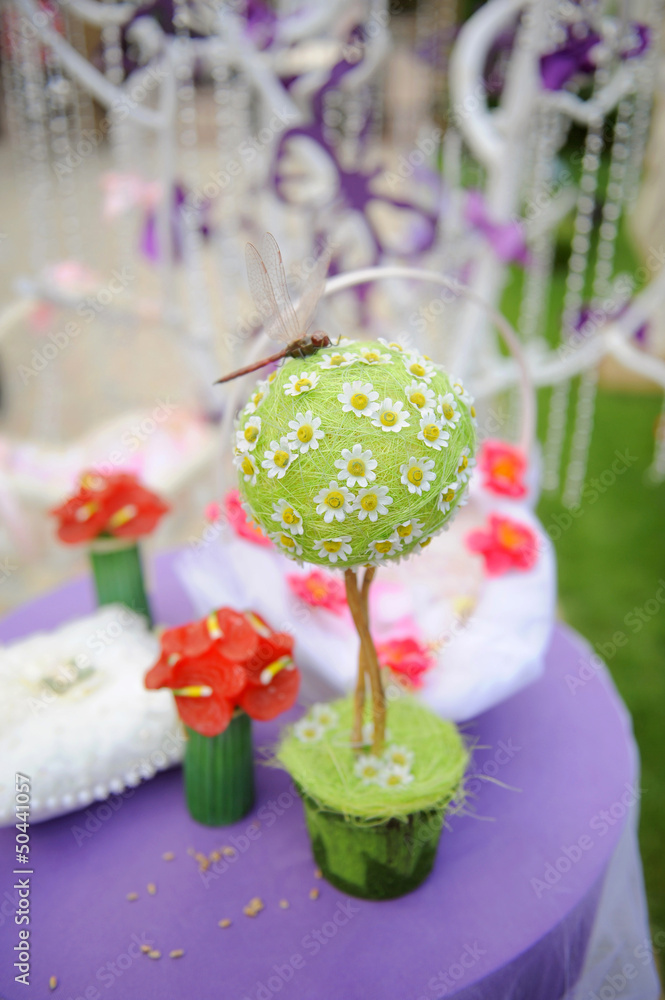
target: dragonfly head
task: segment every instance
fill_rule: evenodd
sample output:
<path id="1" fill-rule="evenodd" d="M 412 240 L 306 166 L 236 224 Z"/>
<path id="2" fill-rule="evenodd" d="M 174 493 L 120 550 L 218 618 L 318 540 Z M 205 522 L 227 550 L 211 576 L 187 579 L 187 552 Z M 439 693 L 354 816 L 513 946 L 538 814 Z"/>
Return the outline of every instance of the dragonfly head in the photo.
<path id="1" fill-rule="evenodd" d="M 331 345 L 331 341 L 327 334 L 322 331 L 318 330 L 311 335 L 311 344 L 317 349 L 323 348 Z"/>

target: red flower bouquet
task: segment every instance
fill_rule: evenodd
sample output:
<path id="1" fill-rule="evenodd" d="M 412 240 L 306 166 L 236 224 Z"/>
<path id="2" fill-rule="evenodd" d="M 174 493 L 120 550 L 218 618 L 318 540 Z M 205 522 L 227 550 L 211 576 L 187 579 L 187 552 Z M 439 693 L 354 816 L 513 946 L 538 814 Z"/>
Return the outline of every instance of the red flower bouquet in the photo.
<path id="1" fill-rule="evenodd" d="M 431 649 L 414 637 L 403 637 L 405 638 L 392 639 L 377 645 L 377 655 L 381 666 L 389 669 L 405 682 L 407 687 L 420 688 L 424 682 L 424 675 L 435 665 L 435 658 Z"/>
<path id="2" fill-rule="evenodd" d="M 479 467 L 483 475 L 483 485 L 485 489 L 493 493 L 514 498 L 521 498 L 526 495 L 527 489 L 524 480 L 527 464 L 526 459 L 521 449 L 502 441 L 488 439 L 483 444 L 479 458 Z"/>
<path id="3" fill-rule="evenodd" d="M 201 621 L 163 631 L 160 641 L 160 657 L 144 679 L 148 689 L 168 688 L 173 691 L 179 716 L 189 731 L 184 767 L 186 796 L 190 812 L 194 818 L 210 826 L 234 822 L 248 812 L 254 801 L 253 767 L 250 719 L 268 721 L 295 704 L 301 677 L 292 660 L 293 640 L 289 634 L 272 631 L 262 618 L 252 613 L 243 614 L 223 607 Z"/>
<path id="4" fill-rule="evenodd" d="M 137 543 L 137 539 L 152 532 L 169 507 L 155 494 L 140 484 L 134 476 L 123 473 L 107 475 L 90 470 L 81 477 L 78 492 L 50 512 L 58 519 L 57 537 L 67 544 L 88 543 L 99 605 L 120 602 L 151 619 Z"/>

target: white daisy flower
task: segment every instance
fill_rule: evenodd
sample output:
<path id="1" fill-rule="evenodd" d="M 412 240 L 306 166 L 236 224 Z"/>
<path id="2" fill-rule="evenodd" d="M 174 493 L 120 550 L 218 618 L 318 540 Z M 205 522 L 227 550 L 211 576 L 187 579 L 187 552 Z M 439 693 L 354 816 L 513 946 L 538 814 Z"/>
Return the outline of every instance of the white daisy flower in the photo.
<path id="1" fill-rule="evenodd" d="M 471 452 L 470 447 L 466 446 L 461 452 L 458 466 L 456 474 L 459 483 L 463 484 L 468 482 L 476 462 L 475 458 L 471 457 Z"/>
<path id="2" fill-rule="evenodd" d="M 395 764 L 391 764 L 383 767 L 380 774 L 379 783 L 382 787 L 390 789 L 395 789 L 403 787 L 409 784 L 413 781 L 413 776 L 409 768 Z"/>
<path id="3" fill-rule="evenodd" d="M 314 548 L 318 554 L 325 555 L 332 564 L 336 564 L 338 561 L 346 561 L 352 550 L 351 541 L 351 536 L 346 535 L 320 541 L 316 540 L 313 542 Z"/>
<path id="4" fill-rule="evenodd" d="M 400 400 L 393 402 L 391 398 L 387 397 L 382 402 L 372 418 L 372 424 L 387 432 L 393 431 L 398 433 L 402 428 L 410 426 L 408 412 L 404 410 L 404 403 Z"/>
<path id="5" fill-rule="evenodd" d="M 387 539 L 382 539 L 371 542 L 367 549 L 369 556 L 370 563 L 379 563 L 400 551 L 402 547 L 401 542 L 396 538 L 391 537 Z"/>
<path id="6" fill-rule="evenodd" d="M 321 490 L 314 496 L 313 500 L 317 505 L 316 509 L 317 513 L 323 516 L 326 524 L 334 520 L 343 521 L 346 515 L 353 510 L 353 496 L 345 485 L 338 485 L 336 480 L 329 481 L 329 487 Z"/>
<path id="7" fill-rule="evenodd" d="M 377 461 L 372 456 L 371 450 L 363 450 L 362 445 L 357 442 L 351 450 L 343 448 L 341 459 L 336 460 L 334 464 L 340 471 L 339 478 L 345 481 L 346 485 L 350 488 L 357 486 L 367 487 L 368 483 L 376 479 L 376 474 L 373 470 L 377 467 Z"/>
<path id="8" fill-rule="evenodd" d="M 289 532 L 293 535 L 303 535 L 303 530 L 302 517 L 290 504 L 287 500 L 282 499 L 273 504 L 273 512 L 271 516 L 272 520 L 277 521 L 282 529 Z"/>
<path id="9" fill-rule="evenodd" d="M 354 500 L 353 510 L 358 512 L 358 519 L 362 521 L 369 517 L 370 522 L 375 522 L 380 515 L 384 515 L 388 513 L 388 506 L 393 503 L 393 499 L 389 494 L 389 488 L 386 486 L 370 486 L 359 491 Z"/>
<path id="10" fill-rule="evenodd" d="M 398 342 L 394 341 L 387 341 L 385 338 L 379 337 L 376 340 L 384 346 L 389 348 L 395 350 L 402 352 L 405 350 L 404 346 Z"/>
<path id="11" fill-rule="evenodd" d="M 422 356 L 415 354 L 406 354 L 403 359 L 406 369 L 418 380 L 429 384 L 435 373 L 433 366 L 426 361 Z"/>
<path id="12" fill-rule="evenodd" d="M 432 411 L 428 411 L 420 420 L 420 429 L 417 435 L 417 439 L 422 441 L 426 446 L 438 451 L 448 446 L 450 438 L 449 432 L 444 429 L 441 422 Z"/>
<path id="13" fill-rule="evenodd" d="M 315 720 L 309 718 L 305 718 L 298 721 L 293 727 L 293 733 L 296 738 L 305 743 L 313 743 L 318 741 L 324 734 L 324 727 Z"/>
<path id="14" fill-rule="evenodd" d="M 239 453 L 234 456 L 234 465 L 240 469 L 243 475 L 244 482 L 255 486 L 258 470 L 255 457 L 247 453 Z"/>
<path id="15" fill-rule="evenodd" d="M 469 501 L 469 490 L 468 485 L 462 494 L 460 499 L 458 503 L 458 508 L 460 508 L 467 505 Z"/>
<path id="16" fill-rule="evenodd" d="M 283 478 L 286 472 L 297 456 L 291 450 L 290 443 L 286 437 L 282 436 L 279 442 L 275 441 L 271 442 L 269 450 L 264 453 L 264 458 L 261 464 L 263 468 L 267 469 L 269 478 Z"/>
<path id="17" fill-rule="evenodd" d="M 455 500 L 459 486 L 458 482 L 452 482 L 452 483 L 444 487 L 440 495 L 437 506 L 439 511 L 443 513 L 447 513 L 450 511 L 452 504 Z"/>
<path id="18" fill-rule="evenodd" d="M 310 449 L 315 450 L 319 447 L 318 441 L 325 437 L 325 432 L 320 429 L 321 417 L 314 416 L 312 411 L 308 409 L 305 413 L 297 412 L 295 419 L 289 421 L 290 430 L 287 434 L 287 439 L 291 444 L 291 449 L 305 455 Z"/>
<path id="19" fill-rule="evenodd" d="M 378 408 L 379 393 L 374 390 L 371 383 L 358 380 L 351 383 L 344 383 L 343 390 L 336 398 L 343 404 L 342 408 L 343 412 L 353 412 L 357 416 L 371 416 Z"/>
<path id="20" fill-rule="evenodd" d="M 320 375 L 312 371 L 302 371 L 300 375 L 291 375 L 287 383 L 284 387 L 285 394 L 295 397 L 314 389 L 320 379 Z"/>
<path id="21" fill-rule="evenodd" d="M 415 756 L 413 751 L 403 746 L 391 745 L 385 751 L 383 755 L 383 759 L 386 764 L 411 769 Z"/>
<path id="22" fill-rule="evenodd" d="M 455 394 L 466 406 L 470 406 L 474 403 L 474 399 L 468 391 L 464 387 L 461 380 L 453 376 L 450 376 L 453 391 Z"/>
<path id="23" fill-rule="evenodd" d="M 418 519 L 414 518 L 397 526 L 393 535 L 397 537 L 401 544 L 407 545 L 420 538 L 423 534 L 423 530 L 422 523 Z"/>
<path id="24" fill-rule="evenodd" d="M 459 421 L 461 416 L 455 395 L 451 392 L 439 397 L 436 410 L 440 416 L 445 427 L 454 428 Z"/>
<path id="25" fill-rule="evenodd" d="M 357 360 L 361 361 L 369 365 L 382 364 L 392 364 L 393 362 L 390 355 L 370 348 L 361 348 Z"/>
<path id="26" fill-rule="evenodd" d="M 323 703 L 316 703 L 311 707 L 309 715 L 314 720 L 327 729 L 335 726 L 338 721 L 338 714 L 330 705 Z"/>
<path id="27" fill-rule="evenodd" d="M 414 380 L 404 390 L 408 401 L 415 407 L 423 412 L 434 409 L 436 402 L 436 397 L 434 391 L 424 382 Z"/>
<path id="28" fill-rule="evenodd" d="M 371 754 L 364 754 L 359 755 L 354 765 L 354 774 L 361 779 L 363 784 L 371 784 L 378 783 L 381 775 L 384 768 L 381 760 L 377 757 Z"/>
<path id="29" fill-rule="evenodd" d="M 255 413 L 260 403 L 264 400 L 268 393 L 269 387 L 267 380 L 263 380 L 257 384 L 256 388 L 245 407 L 243 411 L 247 414 L 251 414 Z"/>
<path id="30" fill-rule="evenodd" d="M 275 545 L 288 555 L 292 557 L 298 557 L 302 555 L 302 547 L 290 533 L 280 532 L 274 532 L 269 535 Z"/>
<path id="31" fill-rule="evenodd" d="M 424 492 L 429 491 L 431 482 L 435 479 L 435 472 L 433 471 L 435 463 L 433 459 L 427 459 L 410 457 L 408 462 L 400 466 L 401 477 L 400 482 L 408 488 L 409 493 L 420 495 Z"/>
<path id="32" fill-rule="evenodd" d="M 324 354 L 319 363 L 319 367 L 323 370 L 327 370 L 347 367 L 352 364 L 357 360 L 357 355 L 346 352 L 341 353 Z"/>
<path id="33" fill-rule="evenodd" d="M 261 418 L 257 416 L 250 416 L 243 429 L 238 431 L 236 438 L 237 446 L 240 451 L 252 451 L 256 448 L 261 428 Z"/>

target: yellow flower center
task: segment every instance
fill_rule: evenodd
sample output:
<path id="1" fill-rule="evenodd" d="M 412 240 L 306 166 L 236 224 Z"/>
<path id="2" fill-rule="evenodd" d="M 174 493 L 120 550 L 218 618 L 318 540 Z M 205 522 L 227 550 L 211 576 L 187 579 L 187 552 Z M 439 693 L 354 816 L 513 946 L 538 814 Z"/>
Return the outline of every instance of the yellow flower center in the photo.
<path id="1" fill-rule="evenodd" d="M 389 541 L 381 541 L 375 543 L 375 548 L 378 553 L 383 554 L 389 553 L 392 547 L 392 543 L 388 540 Z"/>
<path id="2" fill-rule="evenodd" d="M 344 497 L 342 493 L 338 491 L 330 491 L 327 496 L 325 502 L 328 506 L 334 509 L 338 509 L 344 505 Z"/>
<path id="3" fill-rule="evenodd" d="M 400 350 L 398 351 L 403 351 L 403 349 L 401 345 L 395 342 L 390 342 L 388 346 L 393 349 Z"/>
<path id="4" fill-rule="evenodd" d="M 425 547 L 431 543 L 432 539 L 431 537 L 429 538 L 428 538 L 421 544 L 421 548 Z"/>
<path id="5" fill-rule="evenodd" d="M 351 404 L 354 409 L 362 410 L 366 407 L 369 401 L 367 396 L 363 393 L 355 393 L 351 398 Z"/>
<path id="6" fill-rule="evenodd" d="M 283 533 L 280 537 L 281 544 L 286 547 L 290 548 L 295 547 L 295 543 L 291 536 L 284 534 Z"/>
<path id="7" fill-rule="evenodd" d="M 303 425 L 298 428 L 297 435 L 298 439 L 303 443 L 307 443 L 312 439 L 313 435 L 313 428 L 309 425 Z"/>
<path id="8" fill-rule="evenodd" d="M 393 426 L 397 421 L 397 415 L 394 411 L 386 410 L 381 414 L 380 421 L 384 426 Z"/>
<path id="9" fill-rule="evenodd" d="M 331 553 L 335 553 L 339 551 L 342 545 L 341 541 L 328 540 L 323 542 L 323 547 L 327 552 Z"/>
<path id="10" fill-rule="evenodd" d="M 448 420 L 452 419 L 454 415 L 454 410 L 452 406 L 448 403 L 444 403 L 442 406 L 442 412 L 445 418 Z"/>
<path id="11" fill-rule="evenodd" d="M 370 363 L 377 363 L 380 359 L 380 355 L 376 352 L 365 352 L 364 355 L 365 360 Z"/>
<path id="12" fill-rule="evenodd" d="M 280 449 L 275 452 L 273 458 L 274 464 L 279 467 L 283 468 L 287 466 L 289 462 L 289 457 L 290 457 L 288 452 Z"/>
<path id="13" fill-rule="evenodd" d="M 407 478 L 411 483 L 415 485 L 419 485 L 422 481 L 423 477 L 423 471 L 417 466 L 413 466 L 408 470 L 407 474 Z"/>
<path id="14" fill-rule="evenodd" d="M 391 756 L 393 763 L 404 766 L 407 764 L 407 759 L 403 753 L 397 752 L 393 752 Z"/>
<path id="15" fill-rule="evenodd" d="M 254 475 L 254 466 L 249 458 L 245 457 L 242 462 L 242 470 L 245 475 L 250 476 Z"/>
<path id="16" fill-rule="evenodd" d="M 90 502 L 90 503 L 85 504 L 77 510 L 75 516 L 78 521 L 87 521 L 98 509 L 98 504 Z"/>
<path id="17" fill-rule="evenodd" d="M 412 534 L 413 528 L 411 524 L 407 524 L 398 526 L 397 531 L 399 537 L 403 538 L 407 538 Z"/>
<path id="18" fill-rule="evenodd" d="M 244 436 L 246 441 L 250 443 L 254 442 L 257 439 L 259 432 L 257 427 L 253 425 L 248 425 L 244 430 Z"/>
<path id="19" fill-rule="evenodd" d="M 460 463 L 457 470 L 459 472 L 466 470 L 468 466 L 468 456 L 462 456 Z"/>
<path id="20" fill-rule="evenodd" d="M 378 497 L 374 494 L 368 494 L 361 498 L 361 506 L 364 510 L 369 511 L 375 510 L 378 504 Z"/>
<path id="21" fill-rule="evenodd" d="M 138 511 L 136 507 L 130 504 L 123 507 L 116 511 L 109 519 L 109 526 L 113 528 L 119 527 L 127 523 L 135 517 Z"/>
<path id="22" fill-rule="evenodd" d="M 476 416 L 476 411 L 475 406 L 472 405 L 470 408 L 470 414 L 474 419 Z"/>
<path id="23" fill-rule="evenodd" d="M 277 375 L 277 371 L 272 371 L 268 376 L 267 380 L 270 384 L 271 383 L 273 382 Z"/>
<path id="24" fill-rule="evenodd" d="M 299 392 L 305 389 L 311 388 L 312 382 L 307 378 L 304 377 L 299 379 L 295 382 L 295 389 Z"/>
<path id="25" fill-rule="evenodd" d="M 394 786 L 398 785 L 402 783 L 402 777 L 398 774 L 390 774 L 387 779 L 387 784 Z"/>
<path id="26" fill-rule="evenodd" d="M 252 402 L 256 405 L 260 402 L 263 397 L 264 393 L 260 391 L 256 391 L 251 398 Z"/>
<path id="27" fill-rule="evenodd" d="M 422 392 L 416 391 L 410 396 L 410 400 L 413 404 L 419 408 L 421 408 L 425 405 L 426 401 L 426 397 Z"/>
<path id="28" fill-rule="evenodd" d="M 285 523 L 292 525 L 300 523 L 300 518 L 298 514 L 290 507 L 285 507 L 282 512 L 282 518 Z"/>
<path id="29" fill-rule="evenodd" d="M 446 493 L 442 495 L 442 500 L 447 503 L 451 503 L 455 496 L 455 493 L 453 489 L 449 489 Z"/>
<path id="30" fill-rule="evenodd" d="M 416 376 L 421 377 L 425 375 L 425 367 L 418 363 L 414 363 L 409 366 L 409 371 Z"/>
<path id="31" fill-rule="evenodd" d="M 423 434 L 426 440 L 433 442 L 437 440 L 440 435 L 440 429 L 434 424 L 427 424 L 423 429 Z"/>
<path id="32" fill-rule="evenodd" d="M 365 464 L 362 460 L 358 459 L 352 459 L 348 464 L 347 468 L 349 473 L 353 476 L 357 477 L 364 476 L 365 472 Z"/>
<path id="33" fill-rule="evenodd" d="M 362 771 L 362 775 L 367 778 L 371 778 L 375 777 L 378 773 L 378 768 L 374 765 L 369 764 L 363 766 Z"/>
<path id="34" fill-rule="evenodd" d="M 335 355 L 329 355 L 329 362 L 330 366 L 338 366 L 343 363 L 344 359 L 342 355 L 337 354 Z"/>

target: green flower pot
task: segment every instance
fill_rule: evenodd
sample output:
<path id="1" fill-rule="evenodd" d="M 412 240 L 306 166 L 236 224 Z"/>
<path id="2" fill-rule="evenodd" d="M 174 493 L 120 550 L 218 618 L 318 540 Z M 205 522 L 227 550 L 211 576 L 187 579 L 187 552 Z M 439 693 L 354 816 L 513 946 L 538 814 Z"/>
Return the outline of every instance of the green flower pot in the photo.
<path id="1" fill-rule="evenodd" d="M 403 819 L 392 818 L 383 822 L 368 823 L 336 812 L 322 810 L 302 789 L 298 789 L 303 800 L 307 826 L 315 859 L 327 881 L 348 895 L 371 900 L 387 900 L 407 894 L 419 886 L 431 872 L 436 855 L 446 809 L 420 810 Z"/>
<path id="2" fill-rule="evenodd" d="M 251 810 L 255 800 L 253 750 L 251 732 L 251 720 L 245 712 L 237 710 L 227 729 L 216 737 L 204 736 L 189 728 L 183 768 L 187 806 L 193 819 L 205 825 L 218 826 L 231 824 L 239 820 Z"/>
<path id="3" fill-rule="evenodd" d="M 122 603 L 135 612 L 144 616 L 152 625 L 152 618 L 145 588 L 140 553 L 136 542 L 124 542 L 114 539 L 99 539 L 91 545 L 89 554 L 94 578 L 98 604 Z"/>

